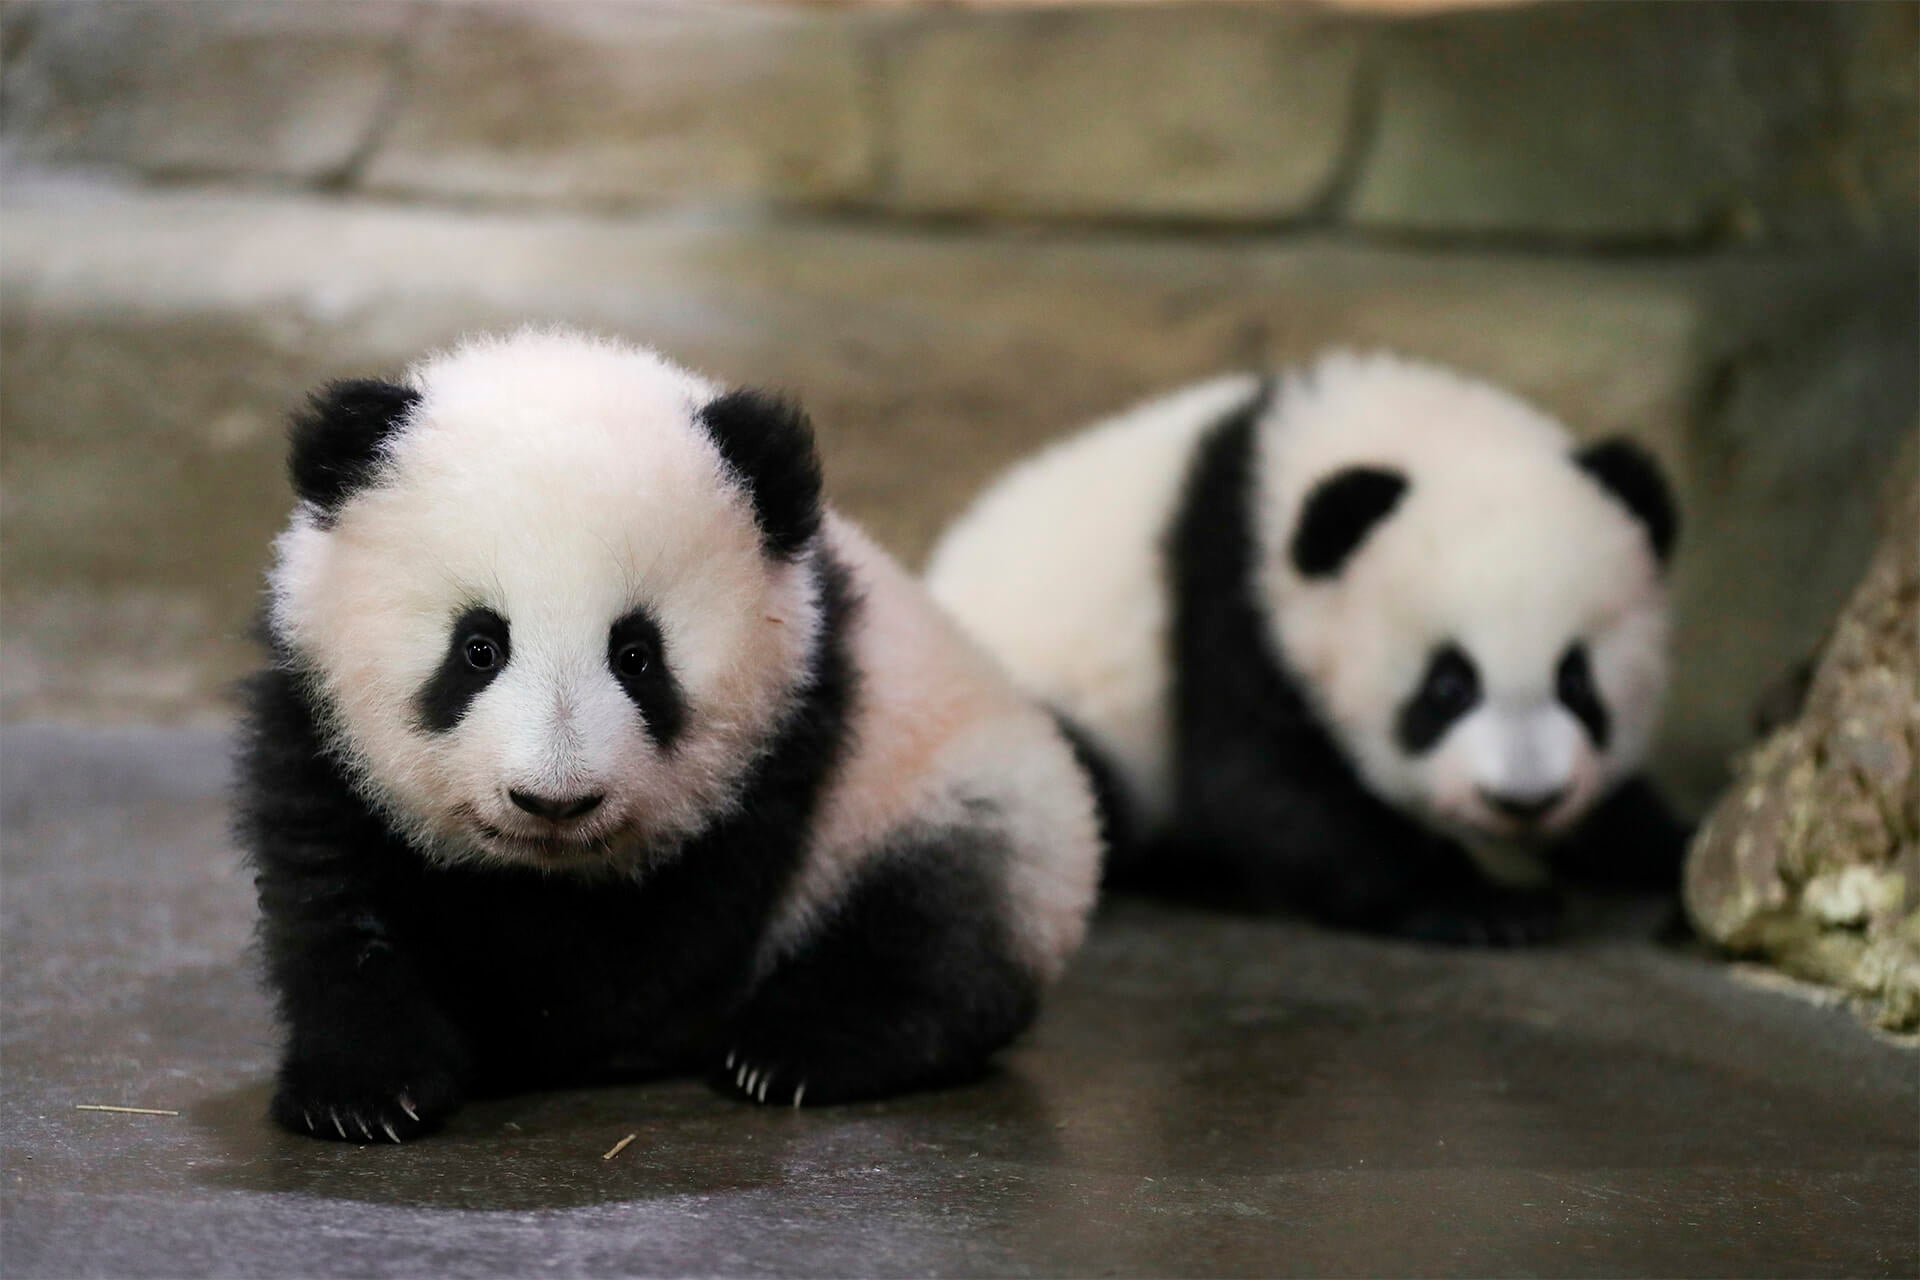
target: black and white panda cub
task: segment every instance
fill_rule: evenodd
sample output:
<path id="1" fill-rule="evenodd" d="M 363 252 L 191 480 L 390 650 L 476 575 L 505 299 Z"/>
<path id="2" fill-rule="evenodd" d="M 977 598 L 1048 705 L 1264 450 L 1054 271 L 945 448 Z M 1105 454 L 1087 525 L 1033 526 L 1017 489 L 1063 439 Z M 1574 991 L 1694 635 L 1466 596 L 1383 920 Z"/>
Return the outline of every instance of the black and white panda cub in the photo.
<path id="1" fill-rule="evenodd" d="M 721 1088 L 759 1103 L 814 1105 L 951 1082 L 973 1074 L 1023 1027 L 1082 936 L 1101 857 L 1091 787 L 1057 728 L 944 619 L 914 580 L 823 503 L 812 431 L 799 411 L 758 393 L 716 387 L 647 351 L 558 331 L 470 342 L 412 368 L 404 383 L 346 382 L 325 388 L 294 426 L 290 472 L 300 501 L 270 570 L 272 664 L 252 685 L 238 821 L 257 873 L 265 957 L 288 1037 L 272 1115 L 290 1130 L 349 1141 L 404 1140 L 435 1126 L 473 1092 L 705 1070 Z"/>
<path id="2" fill-rule="evenodd" d="M 1144 405 L 1054 446 L 1005 475 L 949 531 L 929 561 L 930 590 L 1033 694 L 1056 708 L 1102 774 L 1102 812 L 1117 843 L 1109 879 L 1306 910 L 1331 923 L 1439 940 L 1508 944 L 1553 933 L 1560 909 L 1543 865 L 1617 881 L 1676 885 L 1684 832 L 1639 776 L 1665 688 L 1667 613 L 1664 567 L 1676 535 L 1676 511 L 1655 462 L 1621 439 L 1577 449 L 1557 422 L 1504 392 L 1440 368 L 1388 356 L 1332 355 L 1288 377 L 1222 377 Z"/>

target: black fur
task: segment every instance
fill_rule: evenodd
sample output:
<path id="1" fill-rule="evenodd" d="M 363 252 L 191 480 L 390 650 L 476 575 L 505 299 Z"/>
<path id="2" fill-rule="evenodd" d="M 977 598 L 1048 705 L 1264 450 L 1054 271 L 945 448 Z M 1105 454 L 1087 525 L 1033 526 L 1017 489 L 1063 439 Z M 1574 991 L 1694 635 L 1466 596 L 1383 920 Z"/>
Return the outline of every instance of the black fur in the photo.
<path id="1" fill-rule="evenodd" d="M 322 527 L 330 526 L 339 509 L 352 494 L 373 481 L 383 445 L 419 399 L 418 391 L 377 380 L 333 381 L 310 398 L 305 410 L 293 416 L 288 470 L 295 494 L 315 507 Z"/>
<path id="2" fill-rule="evenodd" d="M 819 549 L 826 620 L 810 687 L 746 782 L 743 804 L 642 879 L 576 877 L 469 865 L 433 866 L 417 854 L 361 798 L 323 744 L 320 708 L 285 651 L 252 683 L 241 763 L 238 832 L 256 871 L 266 972 L 288 1035 L 272 1116 L 292 1131 L 355 1141 L 411 1138 L 438 1125 L 472 1094 L 572 1082 L 715 1070 L 729 1049 L 746 1049 L 767 1065 L 804 1065 L 811 1103 L 940 1083 L 972 1073 L 1031 1016 L 1035 991 L 1002 937 L 988 834 L 937 833 L 888 857 L 852 887 L 830 924 L 755 988 L 755 952 L 801 861 L 818 800 L 848 741 L 859 681 L 846 647 L 858 604 L 843 569 Z"/>
<path id="3" fill-rule="evenodd" d="M 659 626 L 645 609 L 636 609 L 617 621 L 609 631 L 608 664 L 641 714 L 650 735 L 662 748 L 671 748 L 683 727 L 686 712 L 684 696 L 674 675 Z M 630 647 L 647 656 L 644 669 L 636 673 L 622 672 L 621 654 Z"/>
<path id="4" fill-rule="evenodd" d="M 1597 749 L 1604 749 L 1610 740 L 1611 716 L 1593 683 L 1588 653 L 1584 644 L 1574 644 L 1564 655 L 1556 670 L 1556 697 L 1583 726 Z"/>
<path id="5" fill-rule="evenodd" d="M 1569 836 L 1549 850 L 1549 862 L 1554 871 L 1570 881 L 1602 887 L 1660 891 L 1676 895 L 1680 887 L 1684 856 L 1693 831 L 1676 816 L 1645 777 L 1628 778 L 1596 806 Z"/>
<path id="6" fill-rule="evenodd" d="M 1559 901 L 1550 892 L 1503 889 L 1484 882 L 1460 848 L 1426 831 L 1369 792 L 1309 705 L 1295 677 L 1272 649 L 1249 587 L 1256 564 L 1251 466 L 1255 426 L 1267 399 L 1265 392 L 1210 431 L 1197 455 L 1167 546 L 1174 594 L 1171 647 L 1176 759 L 1174 835 L 1155 847 L 1136 882 L 1160 890 L 1250 907 L 1292 906 L 1334 924 L 1445 942 L 1508 945 L 1548 936 L 1558 927 Z"/>
<path id="7" fill-rule="evenodd" d="M 510 659 L 510 634 L 508 622 L 492 609 L 477 606 L 466 609 L 451 625 L 447 652 L 440 667 L 415 695 L 416 718 L 421 727 L 435 733 L 446 733 L 456 726 L 477 694 L 495 679 Z M 489 668 L 475 667 L 468 652 L 475 641 L 492 645 L 498 660 Z"/>
<path id="8" fill-rule="evenodd" d="M 1344 469 L 1320 481 L 1307 498 L 1291 542 L 1290 557 L 1300 573 L 1309 579 L 1336 575 L 1373 529 L 1395 509 L 1409 486 L 1403 475 L 1387 469 L 1361 466 Z"/>
<path id="9" fill-rule="evenodd" d="M 1679 533 L 1679 512 L 1658 462 L 1645 449 L 1625 438 L 1613 438 L 1583 447 L 1575 453 L 1575 462 L 1643 524 L 1659 562 L 1668 563 Z"/>
<path id="10" fill-rule="evenodd" d="M 989 828 L 936 830 L 877 856 L 851 887 L 819 934 L 771 974 L 733 1024 L 733 1042 L 712 1079 L 718 1087 L 772 1103 L 790 1103 L 802 1086 L 807 1103 L 833 1103 L 955 1083 L 979 1075 L 989 1055 L 1029 1025 L 1038 1005 L 1037 980 L 1014 956 L 1012 941 L 1003 925 L 1004 846 Z"/>
<path id="11" fill-rule="evenodd" d="M 822 472 L 809 419 L 799 407 L 758 390 L 735 390 L 704 405 L 699 416 L 728 463 L 746 482 L 768 554 L 791 559 L 806 545 L 821 521 Z"/>

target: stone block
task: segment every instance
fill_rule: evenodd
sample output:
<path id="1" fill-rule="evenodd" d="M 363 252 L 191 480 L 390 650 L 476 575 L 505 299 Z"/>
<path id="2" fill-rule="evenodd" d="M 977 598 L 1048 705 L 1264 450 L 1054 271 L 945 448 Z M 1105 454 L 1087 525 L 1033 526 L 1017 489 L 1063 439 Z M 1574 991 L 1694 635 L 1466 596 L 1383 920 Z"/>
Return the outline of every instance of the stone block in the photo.
<path id="1" fill-rule="evenodd" d="M 364 175 L 369 189 L 400 194 L 590 205 L 652 205 L 694 198 L 719 202 L 833 203 L 864 195 L 873 165 L 860 18 L 762 6 L 521 2 L 508 4 L 448 5 L 433 9 L 414 43 L 405 88 Z"/>
<path id="2" fill-rule="evenodd" d="M 1838 242 L 1878 239 L 1912 247 L 1920 210 L 1915 44 L 1920 42 L 1920 11 L 1909 5 L 1616 3 L 1544 5 L 1424 18 L 1379 28 L 1375 136 L 1352 193 L 1349 217 L 1363 227 L 1399 232 L 1624 241 Z"/>
<path id="3" fill-rule="evenodd" d="M 117 166 L 152 175 L 243 174 L 317 182 L 339 179 L 371 136 L 387 101 L 413 7 L 395 0 L 315 0 L 273 4 L 209 3 L 186 0 L 103 1 L 8 6 L 5 79 L 0 85 L 0 134 L 13 155 L 39 163 Z"/>
<path id="4" fill-rule="evenodd" d="M 1328 191 L 1337 169 L 1351 114 L 1358 31 L 1325 15 L 1279 8 L 1194 6 L 955 14 L 918 23 L 891 46 L 884 79 L 892 160 L 886 199 L 904 209 L 965 215 L 1269 220 L 1305 216 Z"/>

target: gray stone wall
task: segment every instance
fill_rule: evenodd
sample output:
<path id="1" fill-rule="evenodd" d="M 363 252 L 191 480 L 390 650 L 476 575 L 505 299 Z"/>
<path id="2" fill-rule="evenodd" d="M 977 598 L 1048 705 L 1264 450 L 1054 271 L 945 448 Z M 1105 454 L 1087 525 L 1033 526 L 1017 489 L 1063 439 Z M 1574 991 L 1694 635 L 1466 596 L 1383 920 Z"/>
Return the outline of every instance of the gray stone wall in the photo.
<path id="1" fill-rule="evenodd" d="M 1329 344 L 1396 346 L 1517 385 L 1587 433 L 1634 432 L 1675 469 L 1689 517 L 1678 573 L 1680 671 L 1661 767 L 1697 803 L 1721 780 L 1758 690 L 1812 648 L 1867 558 L 1876 477 L 1916 422 L 1919 7 L 1909 4 L 1553 4 L 1391 19 L 1295 5 L 992 10 L 623 3 L 121 3 L 0 2 L 0 715 L 174 719 L 224 715 L 224 685 L 251 660 L 245 632 L 269 535 L 285 512 L 278 423 L 304 387 L 327 376 L 386 370 L 470 328 L 561 319 L 646 339 L 722 377 L 777 383 L 803 396 L 821 423 L 834 493 L 911 561 L 987 475 L 1044 440 L 1143 393 L 1229 366 L 1287 361 Z"/>

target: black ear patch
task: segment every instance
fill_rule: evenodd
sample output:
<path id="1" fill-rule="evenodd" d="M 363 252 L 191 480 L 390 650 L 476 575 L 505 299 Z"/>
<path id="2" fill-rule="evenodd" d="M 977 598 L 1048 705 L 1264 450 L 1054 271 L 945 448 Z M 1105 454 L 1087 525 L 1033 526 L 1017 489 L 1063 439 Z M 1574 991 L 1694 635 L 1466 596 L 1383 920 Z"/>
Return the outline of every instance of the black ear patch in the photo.
<path id="1" fill-rule="evenodd" d="M 1616 437 L 1586 446 L 1574 454 L 1575 463 L 1621 503 L 1645 526 L 1658 561 L 1664 566 L 1669 559 L 1679 531 L 1679 513 L 1660 466 L 1650 453 L 1627 439 Z"/>
<path id="2" fill-rule="evenodd" d="M 292 417 L 289 474 L 296 495 L 318 509 L 323 527 L 329 524 L 347 498 L 371 481 L 382 445 L 420 398 L 416 390 L 370 379 L 331 382 L 310 397 L 306 408 Z"/>
<path id="3" fill-rule="evenodd" d="M 1395 509 L 1409 487 L 1406 478 L 1393 470 L 1365 466 L 1344 469 L 1321 481 L 1308 496 L 1291 543 L 1290 556 L 1299 572 L 1310 579 L 1336 574 L 1373 529 Z"/>
<path id="4" fill-rule="evenodd" d="M 735 390 L 704 405 L 699 418 L 711 434 L 728 464 L 745 480 L 768 554 L 789 560 L 811 540 L 821 521 L 822 472 L 809 419 L 797 405 L 757 390 Z"/>

